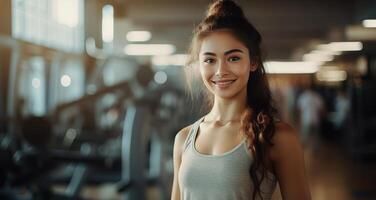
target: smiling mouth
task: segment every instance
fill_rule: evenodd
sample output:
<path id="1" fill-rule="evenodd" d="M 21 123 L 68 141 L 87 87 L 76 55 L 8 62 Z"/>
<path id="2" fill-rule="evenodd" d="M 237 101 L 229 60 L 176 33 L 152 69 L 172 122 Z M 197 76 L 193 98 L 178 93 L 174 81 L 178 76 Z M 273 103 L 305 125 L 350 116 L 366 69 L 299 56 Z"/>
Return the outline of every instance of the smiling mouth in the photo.
<path id="1" fill-rule="evenodd" d="M 221 87 L 226 87 L 230 85 L 234 82 L 236 81 L 236 79 L 234 80 L 225 80 L 217 81 L 213 81 L 211 82 L 217 86 L 223 88 Z"/>

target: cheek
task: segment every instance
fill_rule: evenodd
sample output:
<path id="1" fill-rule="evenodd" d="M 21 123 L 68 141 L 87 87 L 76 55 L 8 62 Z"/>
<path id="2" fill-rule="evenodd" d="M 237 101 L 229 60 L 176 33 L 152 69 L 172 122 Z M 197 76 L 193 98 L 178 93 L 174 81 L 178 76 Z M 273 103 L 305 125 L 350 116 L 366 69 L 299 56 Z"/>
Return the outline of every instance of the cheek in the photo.
<path id="1" fill-rule="evenodd" d="M 210 77 L 212 73 L 209 67 L 204 66 L 200 66 L 199 70 L 202 78 L 205 79 L 209 78 Z"/>
<path id="2" fill-rule="evenodd" d="M 249 82 L 248 81 L 250 77 L 250 72 L 248 72 L 250 71 L 246 72 L 244 76 L 245 82 Z"/>
<path id="3" fill-rule="evenodd" d="M 201 65 L 199 65 L 198 70 L 201 76 L 203 76 L 204 73 L 205 75 L 205 70 L 203 66 Z"/>
<path id="4" fill-rule="evenodd" d="M 236 72 L 238 75 L 243 76 L 248 76 L 250 72 L 251 71 L 250 66 L 248 63 L 244 62 L 245 63 L 240 63 L 236 66 L 233 67 L 233 68 Z"/>
<path id="5" fill-rule="evenodd" d="M 242 69 L 240 69 L 240 73 L 245 74 L 243 75 L 248 75 L 250 72 L 250 68 L 249 67 L 245 67 Z"/>
<path id="6" fill-rule="evenodd" d="M 210 68 L 206 67 L 201 67 L 201 65 L 199 70 L 200 72 L 201 80 L 203 84 L 207 89 L 211 90 L 210 87 L 211 89 L 211 84 L 210 80 L 212 76 L 212 72 L 211 72 Z"/>
<path id="7" fill-rule="evenodd" d="M 207 77 L 207 73 L 205 69 L 203 69 L 200 65 L 199 71 L 201 80 L 205 85 L 207 81 L 206 82 Z"/>
<path id="8" fill-rule="evenodd" d="M 239 66 L 239 68 L 237 68 L 237 72 L 236 73 L 240 79 L 242 83 L 248 82 L 248 81 L 250 77 L 251 70 L 249 66 L 246 66 L 242 65 L 244 66 Z"/>

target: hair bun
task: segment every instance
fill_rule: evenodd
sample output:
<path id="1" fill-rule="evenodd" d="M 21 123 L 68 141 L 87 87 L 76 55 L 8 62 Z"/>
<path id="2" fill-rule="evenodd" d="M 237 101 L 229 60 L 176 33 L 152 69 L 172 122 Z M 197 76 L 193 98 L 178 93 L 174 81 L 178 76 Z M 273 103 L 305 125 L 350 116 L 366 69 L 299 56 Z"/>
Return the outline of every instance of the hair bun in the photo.
<path id="1" fill-rule="evenodd" d="M 214 2 L 209 6 L 206 17 L 208 18 L 211 17 L 223 17 L 240 18 L 244 18 L 244 14 L 242 10 L 234 1 L 230 0 L 218 0 Z"/>

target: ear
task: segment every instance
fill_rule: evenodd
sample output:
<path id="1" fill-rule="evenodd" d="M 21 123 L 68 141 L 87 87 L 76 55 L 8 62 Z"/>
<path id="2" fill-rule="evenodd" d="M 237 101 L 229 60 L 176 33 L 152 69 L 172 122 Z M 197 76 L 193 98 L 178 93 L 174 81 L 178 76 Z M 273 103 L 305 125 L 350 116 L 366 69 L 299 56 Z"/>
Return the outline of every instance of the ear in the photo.
<path id="1" fill-rule="evenodd" d="M 253 73 L 257 68 L 258 66 L 258 62 L 257 61 L 252 59 L 251 61 L 250 59 L 250 69 Z"/>

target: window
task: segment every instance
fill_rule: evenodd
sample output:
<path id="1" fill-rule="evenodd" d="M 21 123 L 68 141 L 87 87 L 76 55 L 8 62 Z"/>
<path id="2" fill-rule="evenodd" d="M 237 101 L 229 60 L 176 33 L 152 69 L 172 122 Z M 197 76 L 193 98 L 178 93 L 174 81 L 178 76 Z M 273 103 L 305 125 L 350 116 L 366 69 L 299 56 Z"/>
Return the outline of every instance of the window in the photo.
<path id="1" fill-rule="evenodd" d="M 84 4 L 83 0 L 12 0 L 12 36 L 16 38 L 28 41 L 37 44 L 69 52 L 82 52 L 84 49 Z"/>

